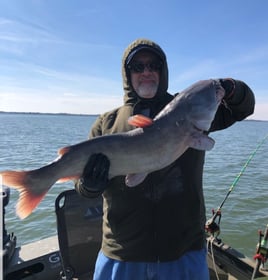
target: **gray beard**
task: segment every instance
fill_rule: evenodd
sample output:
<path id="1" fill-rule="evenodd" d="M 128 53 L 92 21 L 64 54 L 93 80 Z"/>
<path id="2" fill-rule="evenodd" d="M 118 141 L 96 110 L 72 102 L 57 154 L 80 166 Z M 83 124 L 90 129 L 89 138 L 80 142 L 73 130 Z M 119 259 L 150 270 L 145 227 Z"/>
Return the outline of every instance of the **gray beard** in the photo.
<path id="1" fill-rule="evenodd" d="M 150 84 L 152 85 L 142 85 L 138 87 L 137 92 L 140 97 L 147 98 L 145 97 L 150 98 L 154 97 L 157 91 L 158 87 L 158 85 L 154 84 Z"/>

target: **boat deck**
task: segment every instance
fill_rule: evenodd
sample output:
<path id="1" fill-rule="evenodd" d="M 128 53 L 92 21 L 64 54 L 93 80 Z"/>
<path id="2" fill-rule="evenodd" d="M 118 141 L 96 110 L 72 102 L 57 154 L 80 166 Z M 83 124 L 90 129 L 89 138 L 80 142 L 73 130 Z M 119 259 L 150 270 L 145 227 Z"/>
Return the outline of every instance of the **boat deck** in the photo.
<path id="1" fill-rule="evenodd" d="M 53 236 L 48 238 L 18 247 L 13 256 L 5 273 L 5 280 L 17 280 L 21 279 L 30 280 L 58 280 L 62 279 L 62 272 L 63 272 L 57 236 Z M 223 244 L 218 244 L 218 246 L 214 246 L 213 252 L 214 262 L 213 261 L 212 254 L 208 253 L 208 262 L 210 273 L 210 279 L 213 280 L 236 280 L 251 279 L 245 274 L 237 278 L 233 276 L 238 274 L 244 271 L 245 273 L 249 269 L 253 270 L 254 262 L 251 260 L 227 245 Z M 91 274 L 87 274 L 75 279 L 83 280 L 85 279 L 89 280 L 92 279 L 92 272 Z M 262 277 L 267 276 L 268 278 L 268 272 L 263 272 Z M 218 276 L 216 276 L 214 263 L 215 263 Z M 230 266 L 230 262 L 234 263 Z"/>

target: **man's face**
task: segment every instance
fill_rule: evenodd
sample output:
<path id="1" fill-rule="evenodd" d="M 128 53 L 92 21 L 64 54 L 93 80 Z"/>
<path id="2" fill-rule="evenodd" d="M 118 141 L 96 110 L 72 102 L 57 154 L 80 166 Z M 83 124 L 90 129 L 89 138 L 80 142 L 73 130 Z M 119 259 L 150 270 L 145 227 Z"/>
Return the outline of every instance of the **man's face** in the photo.
<path id="1" fill-rule="evenodd" d="M 152 98 L 156 95 L 158 87 L 161 68 L 161 64 L 158 57 L 154 54 L 150 52 L 146 51 L 141 51 L 134 56 L 130 64 L 130 76 L 132 85 L 134 89 L 139 96 L 143 98 Z"/>

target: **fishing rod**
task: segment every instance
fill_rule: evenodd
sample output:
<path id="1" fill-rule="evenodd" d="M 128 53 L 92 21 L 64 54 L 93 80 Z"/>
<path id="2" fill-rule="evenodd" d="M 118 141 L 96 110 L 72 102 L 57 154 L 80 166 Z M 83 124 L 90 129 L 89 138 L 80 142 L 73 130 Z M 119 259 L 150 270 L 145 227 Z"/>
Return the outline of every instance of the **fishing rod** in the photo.
<path id="1" fill-rule="evenodd" d="M 219 223 L 220 225 L 221 215 L 221 210 L 224 204 L 236 185 L 248 166 L 251 161 L 256 154 L 259 149 L 263 144 L 268 137 L 268 134 L 267 134 L 252 152 L 243 166 L 241 170 L 236 177 L 230 187 L 225 197 L 220 205 L 216 211 L 212 211 L 213 217 L 208 220 L 207 221 L 205 227 L 206 231 L 213 235 L 216 233 L 218 237 L 220 232 Z M 218 221 L 216 224 L 216 219 L 218 219 Z"/>

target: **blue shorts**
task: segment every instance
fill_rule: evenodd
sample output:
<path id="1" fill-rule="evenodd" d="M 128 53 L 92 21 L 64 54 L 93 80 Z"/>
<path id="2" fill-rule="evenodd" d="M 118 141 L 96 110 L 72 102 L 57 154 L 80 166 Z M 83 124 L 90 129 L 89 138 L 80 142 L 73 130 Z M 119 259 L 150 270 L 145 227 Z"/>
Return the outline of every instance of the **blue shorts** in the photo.
<path id="1" fill-rule="evenodd" d="M 112 259 L 107 257 L 101 252 L 99 252 L 95 268 L 94 280 L 168 280 L 209 280 L 209 273 L 206 258 L 207 256 L 206 249 L 188 252 L 177 260 L 169 262 L 125 262 Z"/>

